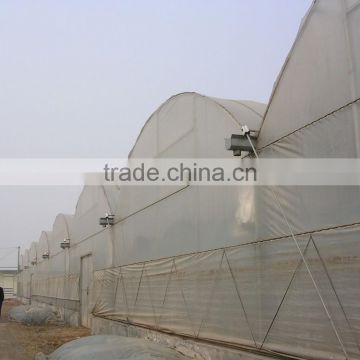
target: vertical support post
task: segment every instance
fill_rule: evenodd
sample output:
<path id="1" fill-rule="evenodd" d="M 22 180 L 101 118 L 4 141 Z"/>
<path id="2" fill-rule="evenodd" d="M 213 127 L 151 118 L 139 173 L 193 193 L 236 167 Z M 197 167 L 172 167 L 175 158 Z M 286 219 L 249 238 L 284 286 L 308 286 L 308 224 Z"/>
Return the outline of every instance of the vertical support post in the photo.
<path id="1" fill-rule="evenodd" d="M 20 269 L 20 246 L 19 245 L 17 249 L 18 249 L 17 264 L 17 272 L 19 275 Z"/>

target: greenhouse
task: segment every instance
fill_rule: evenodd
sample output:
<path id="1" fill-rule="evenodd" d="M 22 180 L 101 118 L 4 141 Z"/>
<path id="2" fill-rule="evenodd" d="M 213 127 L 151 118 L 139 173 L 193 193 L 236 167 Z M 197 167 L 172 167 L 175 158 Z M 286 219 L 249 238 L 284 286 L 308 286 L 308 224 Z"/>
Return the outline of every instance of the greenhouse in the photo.
<path id="1" fill-rule="evenodd" d="M 199 346 L 211 346 L 314 359 L 360 359 L 360 353 L 360 192 L 358 186 L 197 186 L 190 183 L 182 186 L 84 186 L 73 215 L 58 214 L 50 231 L 43 231 L 41 235 L 21 257 L 21 271 L 18 277 L 19 295 L 24 302 L 47 304 L 58 309 L 67 323 L 93 328 L 93 332 L 152 337 L 160 341 L 182 341 Z M 302 23 L 296 40 L 277 79 L 268 105 L 252 101 L 227 100 L 209 97 L 192 92 L 175 95 L 159 107 L 146 122 L 130 154 L 128 159 L 147 158 L 196 158 L 231 159 L 234 155 L 224 147 L 224 139 L 240 132 L 244 124 L 257 134 L 257 152 L 260 158 L 358 158 L 360 154 L 360 26 L 360 1 L 319 0 L 314 2 Z M 98 220 L 108 214 L 114 215 L 113 226 L 100 227 Z"/>

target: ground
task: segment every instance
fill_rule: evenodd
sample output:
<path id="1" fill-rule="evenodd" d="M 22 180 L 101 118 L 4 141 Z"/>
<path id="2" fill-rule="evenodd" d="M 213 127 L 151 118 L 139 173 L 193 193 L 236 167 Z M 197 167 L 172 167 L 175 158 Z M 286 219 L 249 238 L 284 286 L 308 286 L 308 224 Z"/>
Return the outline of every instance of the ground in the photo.
<path id="1" fill-rule="evenodd" d="M 0 321 L 0 360 L 33 360 L 36 353 L 41 352 L 48 354 L 52 352 L 61 345 L 69 341 L 82 337 L 90 335 L 90 330 L 82 327 L 76 328 L 63 325 L 29 326 L 13 322 L 8 320 L 8 313 L 11 308 L 19 304 L 13 300 L 6 300 L 3 305 L 2 317 Z"/>

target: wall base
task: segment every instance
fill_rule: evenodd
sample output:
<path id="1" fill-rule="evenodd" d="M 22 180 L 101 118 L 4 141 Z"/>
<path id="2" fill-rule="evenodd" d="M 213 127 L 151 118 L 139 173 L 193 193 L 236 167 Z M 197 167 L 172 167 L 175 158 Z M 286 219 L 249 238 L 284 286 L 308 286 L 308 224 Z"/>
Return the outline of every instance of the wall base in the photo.
<path id="1" fill-rule="evenodd" d="M 211 345 L 193 340 L 185 339 L 178 336 L 171 335 L 152 330 L 147 329 L 110 320 L 97 317 L 92 317 L 92 334 L 97 335 L 101 334 L 118 335 L 128 337 L 134 337 L 147 339 L 174 349 L 187 356 L 194 359 L 209 360 L 265 360 L 271 358 L 264 356 L 250 353 Z"/>

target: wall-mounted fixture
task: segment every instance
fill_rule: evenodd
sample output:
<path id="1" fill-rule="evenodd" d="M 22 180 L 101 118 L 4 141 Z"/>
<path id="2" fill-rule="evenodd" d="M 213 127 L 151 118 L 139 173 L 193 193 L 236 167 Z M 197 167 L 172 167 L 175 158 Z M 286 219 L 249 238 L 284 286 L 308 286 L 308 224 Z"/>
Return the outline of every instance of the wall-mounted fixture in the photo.
<path id="1" fill-rule="evenodd" d="M 47 252 L 49 251 L 45 252 L 42 254 L 42 258 L 44 259 L 48 259 L 49 257 L 49 252 Z"/>
<path id="2" fill-rule="evenodd" d="M 70 239 L 68 238 L 64 238 L 60 243 L 60 247 L 63 249 L 69 248 L 70 246 Z"/>
<path id="3" fill-rule="evenodd" d="M 105 213 L 105 217 L 101 217 L 99 220 L 99 225 L 106 227 L 114 225 L 115 221 L 114 217 L 116 216 L 112 214 Z"/>
<path id="4" fill-rule="evenodd" d="M 253 147 L 257 147 L 256 146 L 257 137 L 254 131 L 249 130 L 248 126 L 242 126 L 239 134 L 232 134 L 230 138 L 225 139 L 225 144 L 226 150 L 233 151 L 233 156 L 241 156 L 241 152 L 246 152 L 253 153 L 254 151 Z"/>

